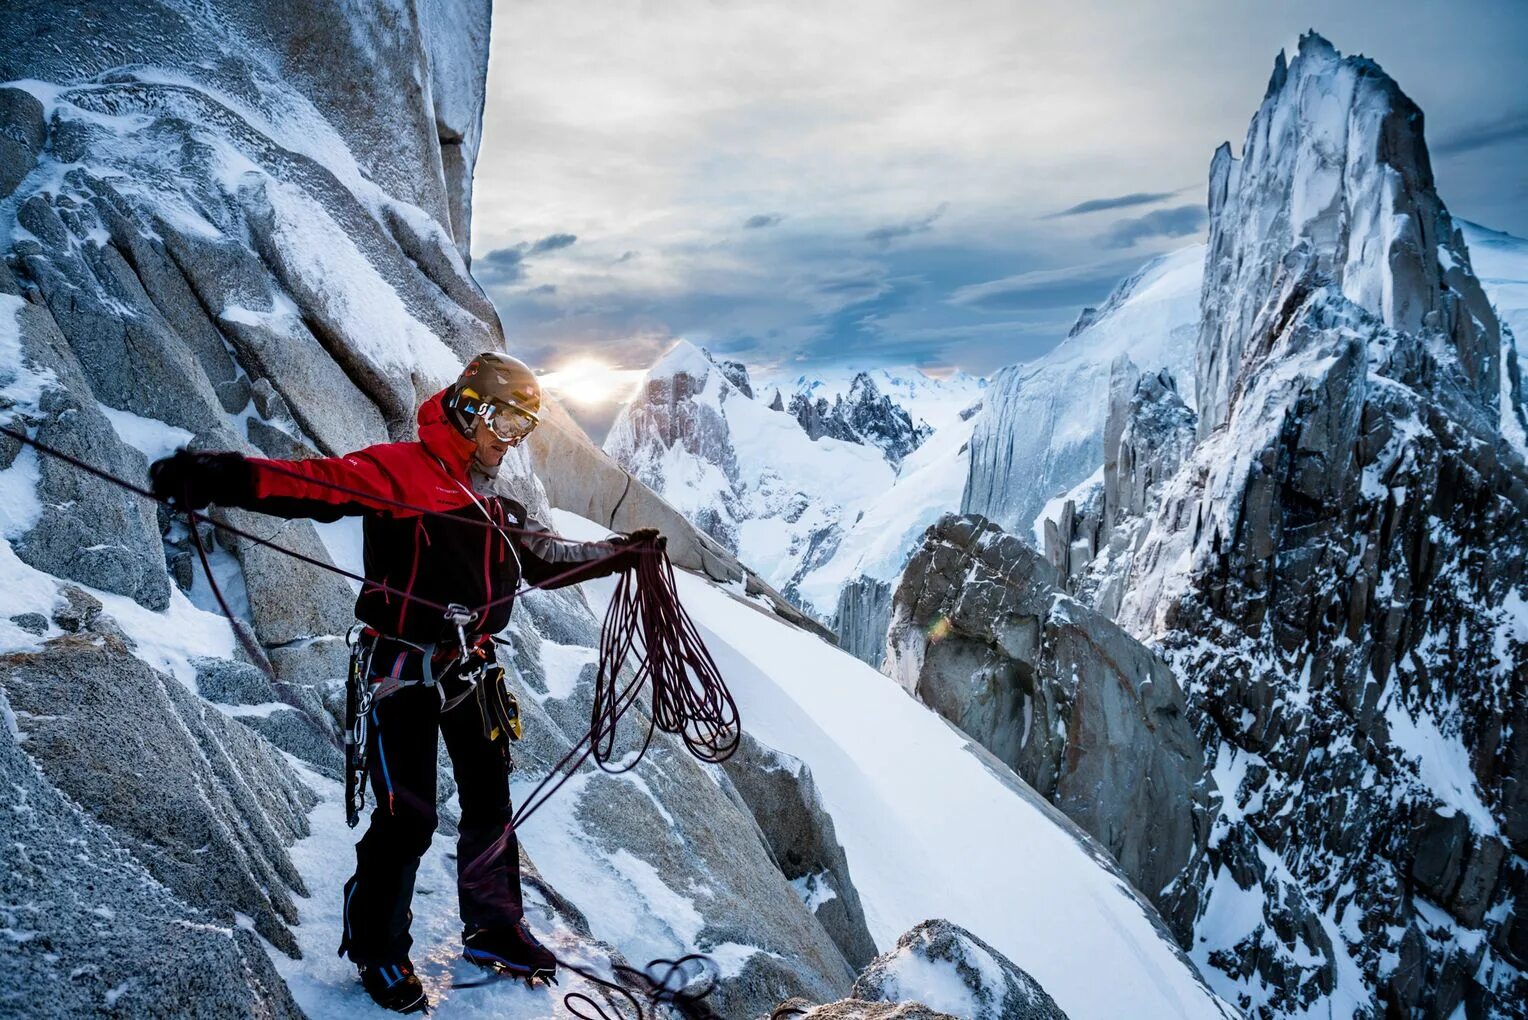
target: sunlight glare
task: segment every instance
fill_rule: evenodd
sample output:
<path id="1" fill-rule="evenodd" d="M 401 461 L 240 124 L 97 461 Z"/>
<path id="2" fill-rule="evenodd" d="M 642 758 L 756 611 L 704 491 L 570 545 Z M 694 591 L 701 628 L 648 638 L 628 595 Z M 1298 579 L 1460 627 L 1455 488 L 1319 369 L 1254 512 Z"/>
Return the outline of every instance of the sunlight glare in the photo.
<path id="1" fill-rule="evenodd" d="M 626 402 L 646 372 L 638 369 L 617 369 L 597 357 L 582 355 L 565 362 L 557 369 L 540 375 L 539 380 L 544 389 L 564 402 L 585 406 L 594 406 Z"/>

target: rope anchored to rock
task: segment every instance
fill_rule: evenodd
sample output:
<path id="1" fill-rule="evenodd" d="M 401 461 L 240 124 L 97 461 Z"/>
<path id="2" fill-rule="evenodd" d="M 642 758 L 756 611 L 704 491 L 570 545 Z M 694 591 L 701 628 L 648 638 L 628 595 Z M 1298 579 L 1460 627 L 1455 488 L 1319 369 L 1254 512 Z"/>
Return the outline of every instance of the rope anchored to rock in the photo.
<path id="1" fill-rule="evenodd" d="M 675 735 L 699 761 L 715 764 L 724 761 L 734 752 L 742 735 L 738 709 L 696 627 L 679 601 L 674 570 L 662 538 L 654 533 L 633 544 L 608 543 L 611 551 L 601 559 L 579 562 L 569 570 L 535 584 L 523 583 L 513 592 L 475 608 L 480 620 L 495 606 L 619 556 L 625 560 L 602 625 L 590 727 L 526 797 L 508 824 L 512 833 L 564 785 L 591 756 L 603 770 L 615 773 L 633 769 L 645 755 L 657 730 Z M 234 632 L 256 663 L 264 657 L 233 613 L 215 577 L 199 525 L 204 524 L 293 559 L 444 614 L 461 610 L 365 577 L 192 509 L 187 498 L 171 500 L 1 424 L 0 434 L 117 487 L 186 515 L 195 549 L 212 593 Z M 672 960 L 654 960 L 643 970 L 616 963 L 612 973 L 638 986 L 650 1007 L 666 1006 L 693 1020 L 713 1020 L 716 1016 L 703 1001 L 715 987 L 714 963 L 699 953 Z M 613 763 L 619 725 L 646 685 L 651 685 L 651 714 L 634 756 Z M 465 518 L 356 490 L 335 482 L 305 477 L 305 481 L 409 513 L 450 518 L 458 524 Z M 558 965 L 625 999 L 640 1020 L 646 1015 L 633 990 L 588 968 L 558 958 Z M 621 1020 L 625 1013 L 610 999 L 613 1016 L 582 991 L 563 996 L 567 1009 L 582 1020 Z M 465 523 L 558 540 L 558 534 L 467 518 Z M 679 981 L 696 962 L 705 970 L 705 981 Z M 618 686 L 618 679 L 632 655 L 638 660 L 629 682 Z"/>

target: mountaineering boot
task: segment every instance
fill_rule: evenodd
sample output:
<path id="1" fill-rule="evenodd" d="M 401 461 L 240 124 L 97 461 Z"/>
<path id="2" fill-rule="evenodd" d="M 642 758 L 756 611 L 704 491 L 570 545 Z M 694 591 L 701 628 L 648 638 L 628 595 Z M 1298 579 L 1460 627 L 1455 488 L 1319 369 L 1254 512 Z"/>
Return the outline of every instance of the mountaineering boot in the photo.
<path id="1" fill-rule="evenodd" d="M 424 990 L 409 961 L 405 960 L 400 963 L 376 965 L 363 964 L 358 966 L 359 976 L 364 988 L 376 1003 L 386 1009 L 401 1013 L 412 1013 L 428 1010 L 429 1003 Z"/>
<path id="2" fill-rule="evenodd" d="M 555 983 L 557 967 L 556 957 L 538 941 L 523 918 L 511 928 L 480 929 L 464 935 L 463 957 L 470 961 L 502 974 L 524 978 L 529 984 L 538 978 Z"/>

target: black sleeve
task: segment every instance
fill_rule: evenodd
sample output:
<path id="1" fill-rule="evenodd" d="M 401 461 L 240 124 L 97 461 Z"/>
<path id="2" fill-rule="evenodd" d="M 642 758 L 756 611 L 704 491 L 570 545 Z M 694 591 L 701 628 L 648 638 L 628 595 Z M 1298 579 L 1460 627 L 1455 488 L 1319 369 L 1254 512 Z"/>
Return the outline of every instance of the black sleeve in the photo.
<path id="1" fill-rule="evenodd" d="M 617 539 L 589 542 L 579 542 L 557 536 L 536 520 L 527 515 L 521 517 L 520 530 L 513 536 L 526 582 L 533 586 L 550 590 L 613 574 L 625 569 L 634 553 Z"/>

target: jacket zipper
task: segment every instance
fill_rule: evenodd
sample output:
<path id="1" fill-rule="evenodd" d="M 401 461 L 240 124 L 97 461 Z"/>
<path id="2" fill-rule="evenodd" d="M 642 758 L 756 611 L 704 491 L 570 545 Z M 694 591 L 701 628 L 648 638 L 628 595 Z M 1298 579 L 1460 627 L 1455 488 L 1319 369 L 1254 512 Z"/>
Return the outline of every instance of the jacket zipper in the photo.
<path id="1" fill-rule="evenodd" d="M 398 621 L 398 630 L 400 637 L 403 633 L 408 610 L 419 564 L 421 549 L 421 539 L 427 541 L 427 536 L 423 535 L 423 517 L 416 519 L 414 551 L 409 578 L 406 584 Z"/>

